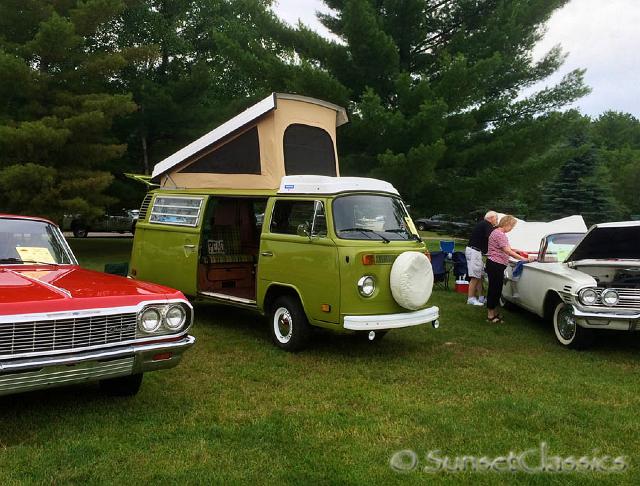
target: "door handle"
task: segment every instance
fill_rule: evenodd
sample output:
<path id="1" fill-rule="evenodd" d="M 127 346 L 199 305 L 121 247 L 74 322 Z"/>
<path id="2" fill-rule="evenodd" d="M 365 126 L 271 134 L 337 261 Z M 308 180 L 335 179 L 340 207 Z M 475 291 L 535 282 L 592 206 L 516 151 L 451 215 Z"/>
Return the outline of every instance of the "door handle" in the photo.
<path id="1" fill-rule="evenodd" d="M 192 244 L 184 244 L 183 247 L 183 251 L 186 259 L 187 258 L 188 258 L 196 252 L 196 245 Z"/>
<path id="2" fill-rule="evenodd" d="M 272 257 L 273 255 L 274 254 L 270 251 L 263 251 L 265 252 L 261 252 L 261 256 L 268 257 Z"/>

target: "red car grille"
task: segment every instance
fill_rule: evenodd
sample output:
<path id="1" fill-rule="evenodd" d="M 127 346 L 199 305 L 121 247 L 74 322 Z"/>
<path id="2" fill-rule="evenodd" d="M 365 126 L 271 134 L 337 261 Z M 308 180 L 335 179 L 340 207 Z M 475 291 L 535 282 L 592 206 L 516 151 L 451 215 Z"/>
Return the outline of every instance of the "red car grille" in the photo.
<path id="1" fill-rule="evenodd" d="M 23 354 L 48 352 L 66 350 L 117 343 L 135 339 L 136 333 L 136 313 L 86 317 L 66 319 L 7 323 L 0 324 L 0 356 L 5 355 L 13 356 Z"/>

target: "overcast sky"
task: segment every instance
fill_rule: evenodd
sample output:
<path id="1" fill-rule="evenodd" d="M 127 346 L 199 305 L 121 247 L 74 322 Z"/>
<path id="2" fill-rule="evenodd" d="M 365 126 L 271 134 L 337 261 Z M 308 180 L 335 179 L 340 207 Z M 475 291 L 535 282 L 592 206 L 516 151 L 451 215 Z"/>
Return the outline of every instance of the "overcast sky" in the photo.
<path id="1" fill-rule="evenodd" d="M 539 55 L 558 43 L 569 56 L 560 71 L 543 84 L 554 84 L 567 72 L 579 67 L 588 69 L 585 76 L 586 82 L 592 89 L 592 93 L 579 101 L 576 106 L 585 114 L 596 116 L 609 109 L 632 113 L 636 118 L 640 118 L 640 0 L 571 0 L 565 7 L 555 12 L 548 24 L 547 35 L 533 54 Z M 284 20 L 295 25 L 299 20 L 323 34 L 329 34 L 314 16 L 316 11 L 328 11 L 322 0 L 277 0 L 275 11 Z"/>

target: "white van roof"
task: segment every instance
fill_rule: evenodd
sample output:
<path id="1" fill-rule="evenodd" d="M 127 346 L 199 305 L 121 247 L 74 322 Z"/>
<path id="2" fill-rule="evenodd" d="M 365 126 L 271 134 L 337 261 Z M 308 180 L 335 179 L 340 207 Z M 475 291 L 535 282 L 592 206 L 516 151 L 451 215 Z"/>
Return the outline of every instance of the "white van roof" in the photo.
<path id="1" fill-rule="evenodd" d="M 278 194 L 334 194 L 344 192 L 362 191 L 383 192 L 399 195 L 397 189 L 391 184 L 385 181 L 371 178 L 353 177 L 337 177 L 310 175 L 300 175 L 296 176 L 285 176 L 282 178 Z"/>

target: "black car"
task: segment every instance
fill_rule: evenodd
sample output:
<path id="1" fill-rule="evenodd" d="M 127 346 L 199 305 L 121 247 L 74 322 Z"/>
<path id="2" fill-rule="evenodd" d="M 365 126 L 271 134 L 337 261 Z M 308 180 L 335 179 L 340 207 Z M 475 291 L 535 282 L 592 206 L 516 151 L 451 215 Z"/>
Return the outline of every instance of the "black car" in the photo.
<path id="1" fill-rule="evenodd" d="M 471 223 L 459 220 L 461 218 L 455 218 L 450 215 L 444 214 L 436 214 L 429 218 L 419 218 L 414 220 L 417 229 L 421 231 L 428 231 L 426 230 L 454 233 L 458 233 L 463 232 L 471 227 Z"/>
<path id="2" fill-rule="evenodd" d="M 87 237 L 89 232 L 113 232 L 124 233 L 129 232 L 134 233 L 139 214 L 139 210 L 123 210 L 121 212 L 110 214 L 106 214 L 99 218 L 88 220 L 80 215 L 65 215 L 61 226 L 64 231 L 72 231 L 74 236 L 80 238 Z"/>

